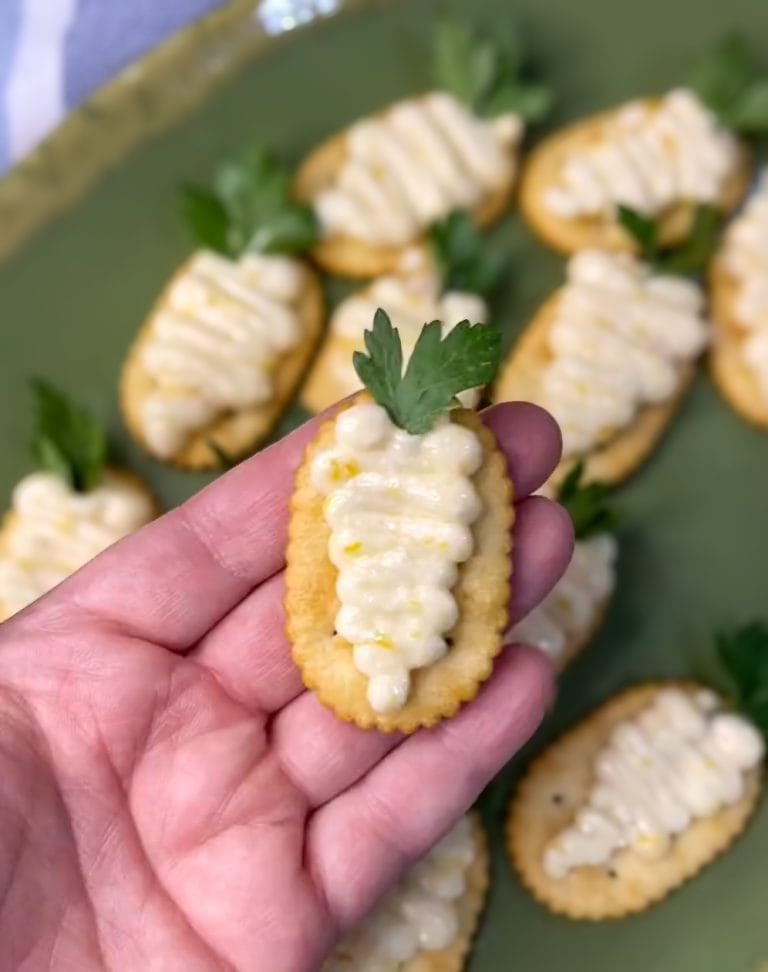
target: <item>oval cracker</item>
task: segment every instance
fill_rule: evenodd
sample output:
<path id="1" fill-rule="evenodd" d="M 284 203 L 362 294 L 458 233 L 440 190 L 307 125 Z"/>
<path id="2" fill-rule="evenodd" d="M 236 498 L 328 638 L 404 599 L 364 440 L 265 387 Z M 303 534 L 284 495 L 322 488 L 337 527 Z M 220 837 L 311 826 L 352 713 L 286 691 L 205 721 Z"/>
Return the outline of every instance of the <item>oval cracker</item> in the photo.
<path id="1" fill-rule="evenodd" d="M 156 456 L 159 460 L 185 470 L 214 470 L 220 466 L 220 458 L 209 445 L 214 441 L 224 453 L 235 458 L 242 457 L 262 442 L 269 434 L 294 395 L 321 336 L 324 317 L 324 299 L 320 284 L 312 269 L 304 266 L 305 288 L 299 304 L 299 315 L 304 332 L 298 344 L 281 358 L 274 373 L 273 395 L 268 401 L 244 410 L 224 414 L 190 437 L 185 448 L 171 458 Z M 120 385 L 120 406 L 126 426 L 134 439 L 150 454 L 154 455 L 144 436 L 141 415 L 142 404 L 152 387 L 152 382 L 141 365 L 141 352 L 151 337 L 152 318 L 164 302 L 166 293 L 176 279 L 185 273 L 187 264 L 183 264 L 167 285 L 133 343 L 123 366 Z"/>
<path id="2" fill-rule="evenodd" d="M 595 215 L 569 219 L 552 212 L 544 202 L 544 194 L 556 184 L 563 160 L 573 152 L 589 146 L 601 138 L 603 129 L 622 108 L 613 108 L 568 125 L 541 141 L 530 154 L 521 174 L 519 194 L 520 210 L 535 233 L 555 250 L 568 254 L 587 248 L 636 251 L 636 244 L 615 219 Z M 668 209 L 659 220 L 659 242 L 666 247 L 682 241 L 690 231 L 695 210 L 694 203 L 682 202 Z M 749 151 L 742 142 L 738 162 L 717 203 L 727 213 L 735 208 L 746 191 L 750 177 L 751 160 Z M 645 99 L 650 104 L 658 103 L 658 99 Z"/>
<path id="3" fill-rule="evenodd" d="M 310 466 L 316 452 L 332 442 L 334 419 L 323 424 L 297 472 L 292 500 L 286 561 L 286 631 L 304 682 L 337 716 L 362 728 L 409 733 L 453 715 L 462 704 L 474 698 L 482 682 L 491 675 L 494 658 L 501 649 L 509 602 L 512 536 L 514 516 L 512 486 L 507 475 L 506 460 L 489 431 L 474 411 L 456 410 L 451 417 L 479 434 L 485 454 L 484 463 L 473 479 L 484 508 L 473 528 L 476 548 L 471 558 L 459 567 L 459 578 L 452 592 L 459 606 L 459 620 L 450 634 L 453 642 L 447 654 L 430 666 L 412 671 L 410 697 L 400 710 L 390 713 L 376 713 L 366 699 L 367 680 L 353 664 L 351 645 L 335 634 L 335 618 L 339 604 L 335 589 L 337 572 L 328 557 L 329 530 L 323 515 L 323 496 L 310 485 Z"/>
<path id="4" fill-rule="evenodd" d="M 694 364 L 681 367 L 679 391 L 667 401 L 643 407 L 632 422 L 603 444 L 584 455 L 584 481 L 599 481 L 611 485 L 621 482 L 635 472 L 655 448 L 687 393 L 695 373 Z M 552 358 L 547 341 L 548 331 L 555 318 L 561 291 L 557 291 L 539 309 L 508 357 L 494 386 L 492 397 L 494 402 L 521 400 L 537 402 L 540 374 Z M 567 456 L 560 463 L 548 481 L 553 485 L 559 484 L 573 464 L 575 456 Z"/>
<path id="5" fill-rule="evenodd" d="M 310 253 L 321 268 L 334 275 L 352 278 L 378 277 L 397 270 L 404 251 L 421 242 L 423 237 L 414 238 L 401 246 L 374 245 L 351 237 L 330 236 L 317 243 Z M 333 183 L 346 158 L 346 133 L 341 132 L 316 147 L 299 166 L 294 183 L 294 194 L 298 200 L 310 204 L 318 194 Z M 516 153 L 512 158 L 507 179 L 499 190 L 485 198 L 470 214 L 478 228 L 487 227 L 500 218 L 511 202 L 518 169 Z"/>
<path id="6" fill-rule="evenodd" d="M 507 822 L 507 849 L 513 867 L 534 898 L 553 912 L 575 919 L 596 921 L 622 918 L 641 911 L 661 900 L 728 849 L 743 830 L 755 810 L 761 790 L 761 772 L 748 773 L 745 793 L 740 801 L 696 822 L 674 839 L 670 852 L 660 860 L 646 861 L 626 849 L 615 854 L 608 868 L 579 867 L 562 879 L 551 878 L 543 869 L 544 850 L 550 841 L 567 826 L 586 799 L 593 780 L 593 761 L 617 724 L 638 714 L 668 682 L 635 686 L 609 700 L 548 747 L 530 766 L 512 799 Z M 688 682 L 681 687 L 693 693 L 701 687 Z"/>

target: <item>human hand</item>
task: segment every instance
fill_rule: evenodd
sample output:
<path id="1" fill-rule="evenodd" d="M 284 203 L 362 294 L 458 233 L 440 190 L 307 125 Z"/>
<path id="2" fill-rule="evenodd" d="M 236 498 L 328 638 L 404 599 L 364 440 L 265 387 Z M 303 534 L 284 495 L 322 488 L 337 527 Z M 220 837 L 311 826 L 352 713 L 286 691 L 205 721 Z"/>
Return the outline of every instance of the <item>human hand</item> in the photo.
<path id="1" fill-rule="evenodd" d="M 303 689 L 283 632 L 283 555 L 291 478 L 317 428 L 317 419 L 223 477 L 179 508 L 115 546 L 33 606 L 0 627 L 0 970 L 142 970 L 311 972 L 338 936 L 364 914 L 388 887 L 452 825 L 536 727 L 551 697 L 551 670 L 541 654 L 521 647 L 506 649 L 478 697 L 453 719 L 404 739 L 343 724 Z M 518 498 L 511 619 L 518 620 L 549 591 L 571 556 L 571 526 L 563 510 L 541 497 L 524 498 L 547 478 L 559 458 L 560 438 L 552 419 L 532 405 L 499 405 L 484 414 L 507 455 Z"/>

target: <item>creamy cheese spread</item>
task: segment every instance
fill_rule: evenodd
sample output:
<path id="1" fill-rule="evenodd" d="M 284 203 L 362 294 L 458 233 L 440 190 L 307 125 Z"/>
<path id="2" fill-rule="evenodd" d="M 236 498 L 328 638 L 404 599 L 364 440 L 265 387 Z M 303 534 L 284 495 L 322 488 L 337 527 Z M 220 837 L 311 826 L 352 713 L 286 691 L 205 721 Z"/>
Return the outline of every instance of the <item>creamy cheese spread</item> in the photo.
<path id="1" fill-rule="evenodd" d="M 465 816 L 457 826 L 444 837 L 380 903 L 374 911 L 338 945 L 323 967 L 322 972 L 396 972 L 420 953 L 444 949 L 451 946 L 460 932 L 460 909 L 467 886 L 467 874 L 476 856 L 471 821 Z"/>
<path id="2" fill-rule="evenodd" d="M 547 597 L 525 618 L 511 629 L 505 639 L 538 647 L 556 663 L 567 653 L 570 644 L 580 641 L 590 634 L 615 586 L 615 566 L 618 547 L 612 534 L 604 533 L 576 541 L 571 561 L 563 576 Z"/>
<path id="3" fill-rule="evenodd" d="M 10 616 L 23 608 L 55 586 L 113 543 L 147 523 L 154 515 L 153 504 L 145 490 L 132 481 L 107 470 L 99 486 L 86 493 L 76 493 L 56 475 L 40 472 L 29 475 L 18 483 L 13 493 L 11 517 L 0 539 L 0 615 Z"/>
<path id="4" fill-rule="evenodd" d="M 678 391 L 682 367 L 694 359 L 708 342 L 709 327 L 704 315 L 704 299 L 701 289 L 693 282 L 677 277 L 654 274 L 647 266 L 629 254 L 587 250 L 575 254 L 568 262 L 566 285 L 558 296 L 555 315 L 546 335 L 550 359 L 541 372 L 538 402 L 552 413 L 562 428 L 564 456 L 577 454 L 595 447 L 631 423 L 642 406 L 665 401 Z"/>
<path id="5" fill-rule="evenodd" d="M 335 420 L 333 444 L 317 452 L 311 463 L 311 482 L 325 497 L 324 513 L 330 530 L 329 557 L 338 571 L 337 592 L 340 605 L 336 618 L 336 632 L 353 647 L 353 663 L 368 680 L 367 699 L 377 713 L 400 709 L 408 699 L 411 671 L 434 663 L 449 650 L 446 638 L 458 619 L 458 608 L 451 591 L 458 577 L 458 565 L 472 556 L 474 545 L 472 524 L 482 510 L 472 479 L 482 462 L 483 449 L 477 434 L 443 416 L 427 434 L 413 435 L 397 427 L 382 407 L 365 401 L 341 412 Z"/>
<path id="6" fill-rule="evenodd" d="M 601 215 L 612 216 L 618 203 L 652 216 L 680 202 L 705 203 L 717 201 L 738 160 L 738 142 L 732 134 L 720 126 L 716 118 L 691 90 L 679 89 L 669 93 L 658 102 L 634 101 L 619 109 L 604 126 L 594 141 L 564 156 L 557 182 L 543 194 L 543 203 L 551 212 L 568 219 Z"/>
<path id="7" fill-rule="evenodd" d="M 644 859 L 656 860 L 667 854 L 675 837 L 686 831 L 694 821 L 711 816 L 722 808 L 738 802 L 745 792 L 745 774 L 758 766 L 764 756 L 764 741 L 754 725 L 742 716 L 722 710 L 719 698 L 707 689 L 690 693 L 676 687 L 660 690 L 651 704 L 636 716 L 615 727 L 606 746 L 599 752 L 594 763 L 594 783 L 585 804 L 579 809 L 572 824 L 554 838 L 545 851 L 544 868 L 552 878 L 563 878 L 574 868 L 607 866 L 618 851 L 626 849 Z"/>
<path id="8" fill-rule="evenodd" d="M 401 101 L 380 115 L 362 120 L 350 128 L 345 139 L 345 159 L 333 183 L 315 198 L 314 205 L 325 236 L 346 236 L 374 245 L 403 246 L 418 238 L 429 225 L 455 209 L 471 209 L 506 186 L 514 166 L 513 151 L 522 136 L 523 123 L 517 115 L 509 114 L 482 120 L 451 95 L 440 91 Z"/>
<path id="9" fill-rule="evenodd" d="M 301 322 L 296 305 L 305 288 L 304 269 L 290 257 L 247 254 L 235 262 L 204 250 L 195 255 L 171 284 L 151 320 L 149 336 L 141 351 L 141 364 L 152 385 L 141 406 L 142 431 L 151 451 L 163 458 L 171 458 L 185 447 L 190 437 L 227 412 L 243 410 L 267 402 L 273 393 L 273 374 L 281 358 L 301 340 Z"/>
<path id="10" fill-rule="evenodd" d="M 330 329 L 332 334 L 345 342 L 344 348 L 333 360 L 331 366 L 341 397 L 360 390 L 360 381 L 354 369 L 348 345 L 362 350 L 364 331 L 370 328 L 376 310 L 382 308 L 400 333 L 404 361 L 408 360 L 425 322 L 442 320 L 444 334 L 464 319 L 474 323 L 486 323 L 488 307 L 479 295 L 456 291 L 441 292 L 441 281 L 433 265 L 420 248 L 411 248 L 404 253 L 397 273 L 377 278 L 369 286 L 341 302 L 331 318 Z M 466 407 L 476 406 L 479 394 L 469 391 L 458 396 Z"/>
<path id="11" fill-rule="evenodd" d="M 734 319 L 746 332 L 741 347 L 743 360 L 759 383 L 764 398 L 768 401 L 768 169 L 762 175 L 756 190 L 749 200 L 742 214 L 733 222 L 726 235 L 722 259 L 724 269 L 737 285 L 732 307 Z"/>

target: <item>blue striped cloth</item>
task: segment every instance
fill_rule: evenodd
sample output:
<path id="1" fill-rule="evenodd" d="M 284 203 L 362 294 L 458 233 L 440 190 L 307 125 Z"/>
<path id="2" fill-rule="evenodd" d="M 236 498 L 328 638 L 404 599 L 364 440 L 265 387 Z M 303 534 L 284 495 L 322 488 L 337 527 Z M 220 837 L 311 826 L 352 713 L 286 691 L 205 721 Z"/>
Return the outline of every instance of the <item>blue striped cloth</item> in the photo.
<path id="1" fill-rule="evenodd" d="M 0 0 L 0 173 L 22 157 L 61 122 L 67 112 L 125 66 L 188 22 L 225 3 L 227 0 Z M 340 0 L 253 0 L 261 20 L 270 34 L 290 29 L 318 16 L 335 12 Z"/>

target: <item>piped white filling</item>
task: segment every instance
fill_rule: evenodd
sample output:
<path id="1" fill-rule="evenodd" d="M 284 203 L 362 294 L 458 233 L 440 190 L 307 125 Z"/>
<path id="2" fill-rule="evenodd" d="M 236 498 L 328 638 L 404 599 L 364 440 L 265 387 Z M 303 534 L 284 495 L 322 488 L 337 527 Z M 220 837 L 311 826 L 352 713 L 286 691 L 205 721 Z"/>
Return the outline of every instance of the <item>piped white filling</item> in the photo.
<path id="1" fill-rule="evenodd" d="M 643 406 L 663 402 L 678 392 L 683 366 L 696 358 L 708 341 L 709 326 L 704 316 L 704 297 L 699 286 L 679 277 L 657 275 L 632 255 L 585 249 L 568 261 L 566 285 L 559 296 L 556 313 L 546 335 L 550 358 L 540 375 L 540 392 L 537 400 L 554 415 L 562 428 L 564 456 L 586 452 L 629 425 Z"/>
<path id="2" fill-rule="evenodd" d="M 154 516 L 152 502 L 145 491 L 136 484 L 107 470 L 100 485 L 87 493 L 75 493 L 59 477 L 49 473 L 34 473 L 21 480 L 14 490 L 12 502 L 13 517 L 3 534 L 0 558 L 0 604 L 5 615 L 14 614 L 51 589 L 113 543 L 147 523 Z"/>
<path id="3" fill-rule="evenodd" d="M 470 819 L 465 816 L 380 903 L 368 917 L 341 941 L 323 967 L 322 972 L 399 972 L 403 965 L 421 953 L 449 948 L 460 932 L 460 908 L 467 886 L 467 875 L 476 855 Z"/>
<path id="4" fill-rule="evenodd" d="M 679 202 L 707 203 L 717 201 L 738 160 L 738 144 L 733 135 L 719 125 L 717 120 L 692 91 L 679 89 L 666 94 L 659 105 L 638 101 L 626 105 L 606 124 L 593 144 L 573 151 L 565 157 L 557 182 L 543 194 L 544 205 L 557 215 L 569 219 L 599 215 L 611 216 L 620 203 L 652 217 Z"/>
<path id="5" fill-rule="evenodd" d="M 325 235 L 348 237 L 374 245 L 405 245 L 418 238 L 429 225 L 455 209 L 470 209 L 505 186 L 514 168 L 513 152 L 522 135 L 522 121 L 517 115 L 503 115 L 491 120 L 478 118 L 453 96 L 440 91 L 400 101 L 380 116 L 366 119 L 352 126 L 345 138 L 346 157 L 332 185 L 318 195 L 313 203 Z"/>
<path id="6" fill-rule="evenodd" d="M 745 791 L 745 774 L 759 765 L 764 755 L 763 739 L 752 723 L 740 715 L 722 711 L 719 698 L 705 689 L 694 694 L 675 688 L 660 690 L 654 699 L 639 715 L 618 725 L 594 761 L 594 785 L 572 823 L 551 841 L 544 855 L 544 869 L 553 878 L 565 878 L 572 869 L 588 866 L 607 866 L 617 852 L 624 849 L 650 861 L 665 856 L 675 837 L 685 832 L 694 822 L 740 800 Z"/>
<path id="7" fill-rule="evenodd" d="M 184 448 L 190 437 L 227 412 L 240 411 L 269 401 L 273 393 L 273 374 L 281 358 L 298 344 L 301 338 L 301 323 L 296 305 L 306 286 L 302 265 L 289 257 L 246 254 L 237 263 L 203 250 L 195 255 L 171 284 L 151 320 L 149 337 L 141 352 L 141 366 L 152 384 L 141 405 L 142 432 L 152 451 L 162 458 L 171 458 Z"/>
<path id="8" fill-rule="evenodd" d="M 505 639 L 537 647 L 557 663 L 567 651 L 571 643 L 580 641 L 592 631 L 602 610 L 615 586 L 615 565 L 617 553 L 617 542 L 611 534 L 603 533 L 576 542 L 572 559 L 564 575 L 546 598 L 528 615 L 509 632 Z"/>
<path id="9" fill-rule="evenodd" d="M 384 409 L 374 403 L 359 403 L 341 412 L 335 422 L 334 443 L 315 454 L 311 466 L 311 482 L 325 496 L 324 515 L 330 529 L 329 558 L 338 571 L 337 590 L 340 606 L 335 620 L 338 635 L 353 646 L 353 663 L 368 680 L 367 697 L 373 710 L 384 713 L 400 709 L 408 699 L 412 670 L 436 663 L 448 651 L 447 636 L 458 620 L 458 608 L 452 592 L 458 576 L 458 566 L 472 555 L 474 547 L 472 524 L 482 510 L 472 479 L 482 462 L 483 448 L 476 433 L 444 417 L 426 434 L 413 435 L 395 426 Z"/>

